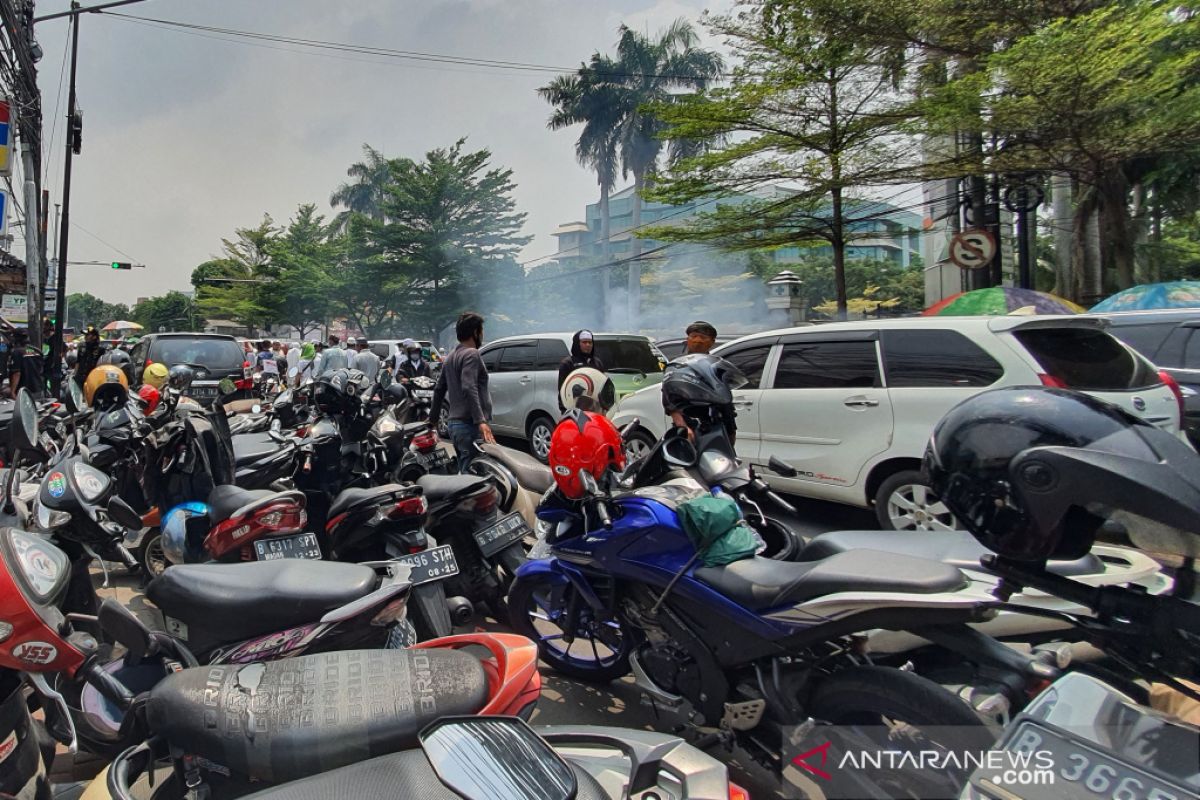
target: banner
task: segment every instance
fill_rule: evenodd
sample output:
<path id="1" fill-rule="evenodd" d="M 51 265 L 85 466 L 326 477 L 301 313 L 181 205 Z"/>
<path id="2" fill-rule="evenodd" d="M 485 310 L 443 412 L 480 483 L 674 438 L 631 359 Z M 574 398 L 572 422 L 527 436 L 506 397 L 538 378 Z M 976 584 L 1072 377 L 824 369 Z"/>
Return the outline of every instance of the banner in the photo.
<path id="1" fill-rule="evenodd" d="M 12 165 L 13 139 L 10 121 L 11 110 L 9 101 L 5 98 L 0 98 L 0 176 L 12 176 Z"/>

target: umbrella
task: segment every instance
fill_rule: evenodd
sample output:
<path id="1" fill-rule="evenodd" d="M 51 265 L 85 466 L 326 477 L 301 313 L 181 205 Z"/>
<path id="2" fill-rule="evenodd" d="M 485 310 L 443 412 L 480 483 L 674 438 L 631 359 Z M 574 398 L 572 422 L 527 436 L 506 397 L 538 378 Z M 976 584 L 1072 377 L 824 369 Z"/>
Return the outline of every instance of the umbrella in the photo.
<path id="1" fill-rule="evenodd" d="M 1032 290 L 1006 287 L 993 287 L 952 295 L 922 311 L 923 316 L 945 315 L 954 316 L 1003 315 L 1020 310 L 1023 314 L 1071 314 L 1082 313 L 1085 309 L 1070 301 L 1052 294 Z"/>
<path id="2" fill-rule="evenodd" d="M 137 330 L 142 330 L 143 326 L 132 321 L 118 320 L 105 325 L 102 329 L 102 331 Z"/>
<path id="3" fill-rule="evenodd" d="M 1116 293 L 1092 308 L 1092 312 L 1109 312 L 1135 310 L 1186 308 L 1200 308 L 1200 281 L 1183 280 L 1139 285 Z"/>

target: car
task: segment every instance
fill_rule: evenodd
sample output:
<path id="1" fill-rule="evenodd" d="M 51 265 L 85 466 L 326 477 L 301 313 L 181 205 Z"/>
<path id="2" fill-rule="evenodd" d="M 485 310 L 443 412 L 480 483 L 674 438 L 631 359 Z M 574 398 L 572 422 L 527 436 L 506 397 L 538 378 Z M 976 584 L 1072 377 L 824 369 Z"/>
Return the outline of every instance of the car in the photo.
<path id="1" fill-rule="evenodd" d="M 234 381 L 238 391 L 236 395 L 227 399 L 243 399 L 252 396 L 253 390 L 252 372 L 243 347 L 235 337 L 221 334 L 197 333 L 152 333 L 142 337 L 131 353 L 131 360 L 134 367 L 135 386 L 141 384 L 141 371 L 151 363 L 164 363 L 168 368 L 180 364 L 185 364 L 193 368 L 196 376 L 188 395 L 205 406 L 211 405 L 218 395 L 218 383 L 228 377 Z"/>
<path id="2" fill-rule="evenodd" d="M 1184 398 L 1185 410 L 1184 429 L 1193 448 L 1200 448 L 1200 334 L 1200 308 L 1133 311 L 1086 315 L 1100 318 L 1106 321 L 1112 334 L 1137 350 L 1177 382 Z"/>
<path id="3" fill-rule="evenodd" d="M 544 463 L 548 460 L 550 438 L 560 414 L 558 403 L 558 370 L 561 360 L 568 355 L 573 333 L 540 333 L 531 335 L 506 337 L 487 344 L 481 350 L 481 356 L 488 371 L 493 411 L 492 428 L 495 433 L 528 440 L 531 454 Z M 609 333 L 594 333 L 595 351 L 614 384 L 618 398 L 660 381 L 667 360 L 647 336 Z"/>
<path id="4" fill-rule="evenodd" d="M 737 420 L 736 450 L 778 491 L 873 509 L 883 529 L 946 530 L 958 525 L 950 513 L 930 492 L 919 471 L 924 450 L 937 421 L 954 405 L 987 388 L 1017 385 L 1040 385 L 1082 390 L 1180 436 L 1181 396 L 1173 381 L 1138 353 L 1110 334 L 1104 321 L 1075 316 L 933 317 L 845 322 L 765 332 L 744 337 L 713 351 L 742 370 L 750 382 L 733 393 Z M 661 389 L 650 388 L 625 397 L 609 414 L 618 427 L 638 422 L 627 434 L 627 458 L 639 458 L 670 425 L 662 410 Z M 774 455 L 799 471 L 795 478 L 771 472 L 769 462 Z"/>

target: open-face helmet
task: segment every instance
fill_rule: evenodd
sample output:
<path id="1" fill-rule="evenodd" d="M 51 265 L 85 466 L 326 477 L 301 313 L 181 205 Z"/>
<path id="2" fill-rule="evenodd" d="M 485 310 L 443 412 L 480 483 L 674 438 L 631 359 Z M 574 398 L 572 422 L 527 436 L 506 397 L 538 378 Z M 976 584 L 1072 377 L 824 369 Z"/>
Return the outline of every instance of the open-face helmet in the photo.
<path id="1" fill-rule="evenodd" d="M 564 381 L 560 390 L 560 399 L 564 408 L 568 410 L 575 408 L 585 411 L 591 411 L 604 414 L 615 404 L 616 396 L 615 386 L 610 378 L 601 371 L 589 367 L 581 367 L 571 372 Z"/>
<path id="2" fill-rule="evenodd" d="M 83 385 L 85 401 L 94 408 L 113 408 L 123 404 L 128 401 L 128 380 L 123 370 L 112 364 L 98 365 L 88 375 Z"/>

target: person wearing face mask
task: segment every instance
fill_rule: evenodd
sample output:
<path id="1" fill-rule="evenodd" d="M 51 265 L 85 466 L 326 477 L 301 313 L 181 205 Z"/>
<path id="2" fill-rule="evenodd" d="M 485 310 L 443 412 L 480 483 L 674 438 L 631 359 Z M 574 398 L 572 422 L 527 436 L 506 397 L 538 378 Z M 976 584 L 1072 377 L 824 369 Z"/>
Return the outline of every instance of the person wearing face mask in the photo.
<path id="1" fill-rule="evenodd" d="M 420 376 L 431 377 L 429 365 L 423 358 L 422 349 L 417 343 L 410 339 L 406 339 L 402 344 L 402 354 L 397 357 L 396 375 L 401 383 L 407 383 L 410 379 Z"/>
<path id="2" fill-rule="evenodd" d="M 560 362 L 558 378 L 559 402 L 560 412 L 565 412 L 561 397 L 562 386 L 569 375 L 577 369 L 585 367 L 597 370 L 603 373 L 606 369 L 600 359 L 596 356 L 594 346 L 594 337 L 591 331 L 581 330 L 575 333 L 573 337 L 569 355 Z"/>

